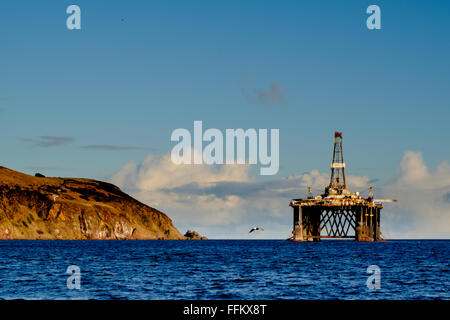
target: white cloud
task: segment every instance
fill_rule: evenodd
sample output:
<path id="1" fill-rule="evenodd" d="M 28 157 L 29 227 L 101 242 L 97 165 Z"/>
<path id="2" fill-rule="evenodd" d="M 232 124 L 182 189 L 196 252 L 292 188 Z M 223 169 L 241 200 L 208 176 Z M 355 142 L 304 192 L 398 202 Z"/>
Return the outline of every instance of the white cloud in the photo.
<path id="1" fill-rule="evenodd" d="M 400 175 L 396 180 L 380 189 L 383 195 L 397 199 L 398 203 L 393 209 L 386 212 L 385 219 L 385 233 L 388 237 L 401 238 L 407 237 L 420 238 L 448 238 L 450 234 L 450 165 L 446 162 L 441 162 L 434 171 L 429 171 L 423 159 L 422 155 L 418 152 L 408 151 L 404 155 L 400 163 Z"/>
<path id="2" fill-rule="evenodd" d="M 125 165 L 112 177 L 111 181 L 134 196 L 139 200 L 167 213 L 172 219 L 184 225 L 194 222 L 204 225 L 210 225 L 227 224 L 238 221 L 239 208 L 242 200 L 239 196 L 230 194 L 220 197 L 213 194 L 192 194 L 188 192 L 176 192 L 180 188 L 189 189 L 189 186 L 200 188 L 214 187 L 217 183 L 224 182 L 233 183 L 250 182 L 249 171 L 249 165 L 229 165 L 219 166 L 176 164 L 172 162 L 169 155 L 162 156 L 148 155 L 139 167 L 131 162 Z"/>

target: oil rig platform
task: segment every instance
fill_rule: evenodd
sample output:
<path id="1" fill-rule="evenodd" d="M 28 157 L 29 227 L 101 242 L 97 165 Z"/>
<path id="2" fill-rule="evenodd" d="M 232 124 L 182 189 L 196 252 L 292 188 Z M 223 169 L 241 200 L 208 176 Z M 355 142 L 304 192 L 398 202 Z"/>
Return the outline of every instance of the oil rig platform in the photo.
<path id="1" fill-rule="evenodd" d="M 374 199 L 372 186 L 370 187 L 369 196 L 366 198 L 360 196 L 358 192 L 354 193 L 349 192 L 346 185 L 345 174 L 345 164 L 343 159 L 342 138 L 342 133 L 335 131 L 334 140 L 333 159 L 331 165 L 331 175 L 329 185 L 325 187 L 324 194 L 313 197 L 309 186 L 306 199 L 294 199 L 289 203 L 293 210 L 293 236 L 288 240 L 297 241 L 319 241 L 325 238 L 335 238 L 333 239 L 346 238 L 353 239 L 357 241 L 383 241 L 380 229 L 380 212 L 383 207 L 383 202 L 394 202 L 397 200 L 385 199 Z"/>

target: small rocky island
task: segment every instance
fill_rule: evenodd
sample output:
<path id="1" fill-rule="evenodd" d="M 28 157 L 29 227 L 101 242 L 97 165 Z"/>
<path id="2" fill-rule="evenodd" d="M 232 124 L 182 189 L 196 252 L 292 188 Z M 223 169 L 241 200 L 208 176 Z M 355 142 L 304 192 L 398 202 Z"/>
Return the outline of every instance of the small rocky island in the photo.
<path id="1" fill-rule="evenodd" d="M 184 236 L 186 239 L 191 240 L 207 240 L 207 237 L 201 236 L 198 232 L 189 230 L 188 229 Z"/>
<path id="2" fill-rule="evenodd" d="M 87 239 L 99 240 L 116 239 L 138 239 L 142 240 L 155 239 L 183 239 L 204 238 L 194 232 L 193 236 L 183 236 L 174 226 L 171 219 L 165 214 L 140 202 L 123 192 L 117 187 L 109 183 L 90 179 L 68 178 L 50 178 L 40 174 L 33 176 L 18 172 L 4 167 L 0 167 L 0 239 Z M 187 235 L 193 233 L 188 231 Z"/>

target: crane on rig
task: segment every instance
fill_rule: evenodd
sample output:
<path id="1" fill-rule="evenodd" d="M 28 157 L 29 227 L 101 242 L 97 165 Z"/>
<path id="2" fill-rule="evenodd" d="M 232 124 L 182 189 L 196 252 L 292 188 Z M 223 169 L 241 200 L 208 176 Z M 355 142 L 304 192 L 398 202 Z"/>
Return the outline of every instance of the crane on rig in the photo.
<path id="1" fill-rule="evenodd" d="M 391 199 L 374 199 L 373 192 L 373 188 L 372 185 L 369 189 L 369 195 L 368 200 L 372 202 L 377 203 L 389 202 L 394 203 L 392 202 L 397 202 L 397 200 Z"/>

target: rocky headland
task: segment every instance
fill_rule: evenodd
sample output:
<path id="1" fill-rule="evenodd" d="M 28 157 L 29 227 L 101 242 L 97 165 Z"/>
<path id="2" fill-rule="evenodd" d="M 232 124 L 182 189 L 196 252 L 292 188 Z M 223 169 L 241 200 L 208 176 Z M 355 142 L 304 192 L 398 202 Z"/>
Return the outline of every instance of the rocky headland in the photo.
<path id="1" fill-rule="evenodd" d="M 183 236 L 174 226 L 171 219 L 165 214 L 140 202 L 123 192 L 117 187 L 109 183 L 89 179 L 71 178 L 51 178 L 41 175 L 33 176 L 18 172 L 4 167 L 0 167 L 0 239 L 90 239 L 94 240 L 123 239 L 184 239 L 201 238 L 198 234 L 193 237 Z"/>

